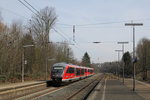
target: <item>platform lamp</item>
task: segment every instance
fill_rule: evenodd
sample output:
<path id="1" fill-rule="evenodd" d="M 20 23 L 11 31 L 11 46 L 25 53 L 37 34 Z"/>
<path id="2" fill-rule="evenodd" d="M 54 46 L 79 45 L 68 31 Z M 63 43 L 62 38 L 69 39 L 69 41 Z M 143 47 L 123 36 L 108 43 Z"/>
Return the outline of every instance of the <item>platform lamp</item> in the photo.
<path id="1" fill-rule="evenodd" d="M 143 23 L 125 23 L 125 26 L 133 26 L 133 60 L 135 60 L 136 59 L 135 54 L 135 26 L 143 26 Z M 135 91 L 135 62 L 133 62 L 133 91 Z"/>

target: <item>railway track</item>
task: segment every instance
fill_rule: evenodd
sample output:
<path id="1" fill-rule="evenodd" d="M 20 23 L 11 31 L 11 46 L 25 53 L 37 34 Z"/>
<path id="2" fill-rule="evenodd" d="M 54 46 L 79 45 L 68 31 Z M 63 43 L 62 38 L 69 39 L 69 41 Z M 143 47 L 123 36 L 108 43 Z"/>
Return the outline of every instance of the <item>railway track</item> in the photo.
<path id="1" fill-rule="evenodd" d="M 21 97 L 15 100 L 30 100 L 35 99 L 39 97 L 48 93 L 50 93 L 63 88 L 66 86 L 67 86 L 72 83 L 75 83 L 73 82 L 69 82 L 71 83 L 64 84 L 60 86 L 55 86 L 54 84 L 51 86 L 44 89 L 44 88 L 40 90 L 35 91 L 37 92 L 32 92 L 31 94 L 24 96 Z M 77 82 L 77 81 L 76 80 L 76 82 Z"/>
<path id="2" fill-rule="evenodd" d="M 54 85 L 54 83 L 50 82 L 51 83 L 41 82 L 39 83 L 26 85 L 14 87 L 3 89 L 0 90 L 0 100 L 15 100 L 13 99 L 18 100 L 30 100 L 36 98 L 40 96 L 54 91 L 64 87 L 65 86 L 69 85 L 70 84 L 75 82 L 73 82 L 67 83 L 62 85 L 59 87 Z M 46 86 L 49 85 L 49 87 Z M 74 81 L 76 82 L 78 81 Z"/>
<path id="3" fill-rule="evenodd" d="M 72 92 L 74 91 L 70 92 L 74 96 L 68 96 L 60 97 L 64 99 L 65 98 L 67 98 L 67 100 L 74 99 L 74 98 L 78 98 L 78 97 L 82 99 L 83 100 L 85 100 L 92 91 L 96 85 L 97 84 L 102 81 L 102 79 L 103 75 L 100 76 L 95 79 L 92 79 L 92 82 L 89 83 L 88 80 L 91 80 L 92 76 L 90 79 L 90 77 L 85 79 L 86 80 L 72 82 L 61 86 L 59 87 L 53 86 L 52 83 L 50 87 L 47 87 L 46 81 L 45 83 L 41 83 L 29 85 L 24 86 L 16 87 L 12 89 L 7 89 L 5 92 L 4 90 L 0 92 L 0 100 L 14 100 L 12 99 L 19 100 L 26 100 L 37 99 L 42 96 L 51 94 L 56 93 L 63 90 L 63 88 L 73 86 L 78 83 L 83 81 L 87 81 L 86 86 L 84 85 L 82 88 L 82 90 L 79 90 L 81 88 L 78 88 L 78 92 L 78 93 Z M 80 94 L 85 94 L 81 96 Z M 57 100 L 61 100 L 60 98 Z M 47 100 L 46 98 L 45 100 Z"/>
<path id="4" fill-rule="evenodd" d="M 29 100 L 36 99 L 41 96 L 52 93 L 53 92 L 60 90 L 66 87 L 69 87 L 69 85 L 74 84 L 80 80 L 78 80 L 76 81 L 70 82 L 62 85 L 59 87 L 54 87 L 48 88 L 42 91 L 35 93 L 35 96 L 33 92 L 33 95 L 32 93 L 30 97 L 30 94 L 29 96 L 24 98 L 25 97 L 17 99 L 18 100 Z"/>
<path id="5" fill-rule="evenodd" d="M 101 82 L 101 84 L 103 83 L 104 79 L 105 78 L 102 79 L 97 82 L 96 83 L 90 90 L 89 88 L 89 91 L 85 94 L 87 95 L 83 96 L 84 97 L 80 100 L 86 100 L 90 95 L 97 85 Z M 103 85 L 101 85 L 101 86 L 102 86 Z"/>
<path id="6" fill-rule="evenodd" d="M 61 87 L 55 88 L 57 87 L 52 87 L 44 89 L 43 89 L 32 93 L 28 95 L 21 97 L 15 100 L 31 100 L 36 98 L 40 96 L 48 93 L 56 90 L 60 88 Z"/>
<path id="7" fill-rule="evenodd" d="M 94 88 L 94 84 L 96 87 L 96 83 L 98 84 L 99 81 L 102 80 L 103 76 L 104 78 L 103 74 L 99 74 L 95 75 L 91 77 L 84 79 L 80 81 L 74 82 L 72 84 L 66 85 L 62 87 L 56 89 L 46 93 L 44 93 L 39 96 L 35 98 L 32 99 L 37 100 L 71 100 L 69 99 L 74 100 L 84 100 L 84 98 L 87 98 L 90 93 L 91 93 Z M 77 92 L 79 93 L 76 93 Z"/>
<path id="8" fill-rule="evenodd" d="M 80 89 L 71 95 L 66 98 L 66 100 L 86 100 L 89 96 L 91 93 L 99 83 L 100 81 L 102 84 L 103 80 L 104 82 L 105 76 L 101 76 L 100 78 L 96 79 L 84 86 Z"/>
<path id="9" fill-rule="evenodd" d="M 20 86 L 15 86 L 13 87 L 12 85 L 12 87 L 0 89 L 0 100 L 10 100 L 15 99 L 20 97 L 25 96 L 31 93 L 41 90 L 46 88 L 46 82 L 37 82 L 39 83 L 28 84 Z"/>

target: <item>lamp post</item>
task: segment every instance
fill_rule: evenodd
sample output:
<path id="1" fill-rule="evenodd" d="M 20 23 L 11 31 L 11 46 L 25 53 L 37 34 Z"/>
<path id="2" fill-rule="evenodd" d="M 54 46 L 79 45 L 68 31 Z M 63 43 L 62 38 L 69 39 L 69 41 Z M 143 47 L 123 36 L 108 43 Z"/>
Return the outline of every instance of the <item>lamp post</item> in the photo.
<path id="1" fill-rule="evenodd" d="M 24 68 L 25 60 L 24 62 L 25 57 L 24 59 L 25 53 L 25 52 L 24 48 L 31 47 L 35 46 L 33 45 L 25 45 L 23 46 L 22 59 L 22 82 L 24 82 Z"/>
<path id="2" fill-rule="evenodd" d="M 118 53 L 118 67 L 116 68 L 116 72 L 118 75 L 118 80 L 119 78 L 119 73 L 117 69 L 119 69 L 119 64 L 120 56 L 120 52 L 122 52 L 122 50 L 116 50 L 114 51 Z"/>
<path id="3" fill-rule="evenodd" d="M 117 42 L 118 44 L 122 44 L 122 58 L 124 54 L 124 44 L 128 44 L 128 42 Z M 123 65 L 123 85 L 124 83 L 124 63 Z"/>
<path id="4" fill-rule="evenodd" d="M 133 26 L 133 60 L 135 60 L 135 26 L 143 26 L 143 23 L 125 23 L 125 26 Z M 133 62 L 133 91 L 135 91 L 135 62 Z"/>

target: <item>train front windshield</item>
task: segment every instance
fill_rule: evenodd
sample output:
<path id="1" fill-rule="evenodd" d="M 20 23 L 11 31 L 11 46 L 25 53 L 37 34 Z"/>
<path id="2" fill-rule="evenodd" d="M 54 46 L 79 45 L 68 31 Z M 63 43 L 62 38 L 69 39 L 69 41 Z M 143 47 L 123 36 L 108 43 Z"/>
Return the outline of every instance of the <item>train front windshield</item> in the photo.
<path id="1" fill-rule="evenodd" d="M 62 73 L 64 68 L 61 66 L 54 66 L 52 72 L 55 73 Z"/>

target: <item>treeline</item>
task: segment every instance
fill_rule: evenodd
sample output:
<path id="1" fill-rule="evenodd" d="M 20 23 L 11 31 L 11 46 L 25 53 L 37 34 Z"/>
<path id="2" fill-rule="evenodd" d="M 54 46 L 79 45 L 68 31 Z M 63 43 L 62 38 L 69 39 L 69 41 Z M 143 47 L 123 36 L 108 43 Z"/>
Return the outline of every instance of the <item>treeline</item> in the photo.
<path id="1" fill-rule="evenodd" d="M 150 75 L 150 73 L 147 72 L 150 70 L 150 40 L 146 38 L 144 38 L 140 40 L 137 46 L 136 50 L 136 54 L 137 62 L 135 64 L 136 68 L 136 72 L 137 78 L 141 79 L 146 80 L 150 79 L 150 76 L 147 75 Z M 124 64 L 125 77 L 132 77 L 133 73 L 133 67 L 132 63 L 133 63 L 132 53 L 127 52 L 126 51 L 122 57 L 122 59 L 118 62 L 119 61 L 109 62 L 103 63 L 100 69 L 101 72 L 105 72 L 117 74 L 120 73 L 118 74 L 122 75 L 122 69 Z"/>
<path id="2" fill-rule="evenodd" d="M 137 66 L 136 71 L 137 69 L 137 73 L 141 74 L 141 78 L 142 76 L 143 80 L 148 79 L 150 79 L 150 76 L 148 77 L 148 70 L 150 70 L 150 39 L 144 38 L 140 40 L 137 46 L 137 48 L 136 52 L 137 52 L 138 61 L 136 65 Z M 149 74 L 150 75 L 150 72 Z"/>
<path id="3" fill-rule="evenodd" d="M 68 41 L 65 41 L 61 43 L 54 43 L 49 41 L 49 36 L 51 36 L 51 34 L 49 35 L 51 29 L 54 29 L 56 21 L 57 21 L 57 16 L 54 9 L 55 8 L 47 7 L 34 14 L 32 17 L 26 25 L 22 25 L 21 23 L 17 22 L 13 22 L 10 26 L 6 25 L 2 22 L 2 18 L 0 21 L 0 82 L 7 82 L 5 81 L 14 82 L 21 81 L 22 67 L 24 65 L 25 80 L 29 80 L 36 79 L 45 80 L 46 78 L 50 78 L 50 73 L 51 67 L 54 63 L 59 62 L 67 62 L 69 58 L 69 63 L 74 63 L 74 64 L 78 63 L 76 59 L 75 59 L 72 51 L 67 42 Z"/>
<path id="4" fill-rule="evenodd" d="M 55 25 L 57 20 L 57 16 L 55 12 L 55 9 L 50 7 L 44 7 L 46 8 L 42 9 L 33 15 L 26 25 L 24 25 L 20 22 L 14 22 L 10 25 L 6 25 L 2 22 L 2 18 L 0 14 L 0 82 L 18 82 L 22 80 L 22 74 L 24 71 L 24 80 L 46 80 L 50 79 L 51 71 L 51 67 L 54 63 L 61 62 L 66 62 L 78 65 L 84 66 L 91 67 L 95 68 L 95 72 L 98 72 L 99 69 L 95 66 L 91 65 L 90 58 L 87 52 L 84 54 L 81 62 L 76 60 L 73 53 L 72 49 L 69 46 L 68 40 L 57 43 L 51 42 L 49 38 L 51 35 L 51 30 L 58 31 L 55 29 Z"/>

